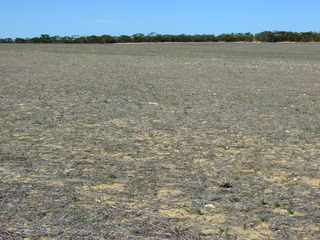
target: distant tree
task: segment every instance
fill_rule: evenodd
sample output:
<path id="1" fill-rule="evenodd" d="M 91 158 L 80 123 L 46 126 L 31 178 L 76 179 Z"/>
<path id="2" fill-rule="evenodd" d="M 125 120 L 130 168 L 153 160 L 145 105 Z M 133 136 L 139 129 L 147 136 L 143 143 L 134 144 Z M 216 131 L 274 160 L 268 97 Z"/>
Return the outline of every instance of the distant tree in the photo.
<path id="1" fill-rule="evenodd" d="M 205 40 L 204 36 L 202 35 L 197 34 L 192 36 L 191 37 L 191 41 L 196 42 L 204 42 Z"/>
<path id="2" fill-rule="evenodd" d="M 79 37 L 73 40 L 73 43 L 84 44 L 82 43 L 87 43 L 87 41 L 86 37 L 82 36 L 80 37 Z"/>
<path id="3" fill-rule="evenodd" d="M 179 42 L 187 42 L 191 41 L 191 36 L 185 34 L 181 34 L 176 36 L 176 41 Z"/>
<path id="4" fill-rule="evenodd" d="M 159 41 L 158 36 L 155 32 L 150 32 L 152 33 L 149 33 L 146 37 L 145 41 L 150 42 L 158 42 Z"/>
<path id="5" fill-rule="evenodd" d="M 100 37 L 100 43 L 115 43 L 117 42 L 116 38 L 113 37 L 109 35 L 104 35 Z"/>
<path id="6" fill-rule="evenodd" d="M 88 36 L 87 38 L 87 42 L 90 43 L 100 43 L 100 38 L 95 35 L 91 35 L 93 36 Z"/>
<path id="7" fill-rule="evenodd" d="M 173 42 L 175 41 L 175 37 L 176 36 L 167 34 L 165 35 L 158 36 L 158 38 L 160 41 L 161 42 Z"/>
<path id="8" fill-rule="evenodd" d="M 251 33 L 238 33 L 233 35 L 235 41 L 242 41 L 249 42 L 253 41 L 254 37 Z"/>
<path id="9" fill-rule="evenodd" d="M 16 38 L 14 42 L 17 43 L 25 43 L 28 41 L 26 39 L 22 38 Z"/>
<path id="10" fill-rule="evenodd" d="M 295 32 L 277 31 L 272 31 L 274 32 L 269 31 L 265 31 L 255 35 L 256 40 L 259 41 L 267 42 L 292 41 L 301 42 L 320 41 L 320 34 L 315 32 L 303 32 L 299 33 Z"/>
<path id="11" fill-rule="evenodd" d="M 232 34 L 222 34 L 218 36 L 217 35 L 217 40 L 219 41 L 232 42 L 236 41 L 236 37 L 234 33 L 230 33 Z"/>
<path id="12" fill-rule="evenodd" d="M 132 38 L 130 36 L 126 35 L 122 35 L 116 38 L 117 40 L 117 42 L 121 43 L 125 43 L 132 42 Z"/>
<path id="13" fill-rule="evenodd" d="M 30 39 L 30 43 L 41 43 L 41 39 L 39 37 L 35 37 Z"/>
<path id="14" fill-rule="evenodd" d="M 73 38 L 68 36 L 65 36 L 60 39 L 60 43 L 72 43 Z"/>
<path id="15" fill-rule="evenodd" d="M 48 43 L 52 42 L 52 41 L 49 35 L 47 34 L 42 34 L 40 37 L 41 42 L 44 43 Z"/>
<path id="16" fill-rule="evenodd" d="M 50 42 L 53 43 L 59 43 L 61 41 L 61 37 L 57 35 L 53 36 L 50 37 Z"/>
<path id="17" fill-rule="evenodd" d="M 133 42 L 144 42 L 145 40 L 145 35 L 141 33 L 137 33 L 132 36 L 133 38 Z"/>
<path id="18" fill-rule="evenodd" d="M 6 38 L 4 39 L 0 39 L 0 42 L 3 43 L 12 43 L 15 41 L 11 38 Z"/>
<path id="19" fill-rule="evenodd" d="M 255 39 L 258 41 L 265 42 L 272 42 L 274 38 L 273 33 L 270 31 L 266 31 L 259 33 L 255 35 Z"/>
<path id="20" fill-rule="evenodd" d="M 309 32 L 305 32 L 301 33 L 301 41 L 306 42 L 314 41 L 317 42 L 320 40 L 320 36 L 319 33 L 311 32 L 311 31 Z"/>

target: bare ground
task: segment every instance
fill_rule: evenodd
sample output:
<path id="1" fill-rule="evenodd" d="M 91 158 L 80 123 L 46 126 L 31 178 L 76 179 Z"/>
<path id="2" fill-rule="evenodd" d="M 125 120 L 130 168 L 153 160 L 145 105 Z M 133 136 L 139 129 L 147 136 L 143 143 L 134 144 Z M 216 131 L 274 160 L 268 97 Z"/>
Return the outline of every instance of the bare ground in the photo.
<path id="1" fill-rule="evenodd" d="M 60 45 L 24 45 L 12 44 L 0 45 L 0 239 L 317 239 L 320 234 L 319 194 L 320 190 L 319 161 L 320 151 L 320 45 L 315 43 L 296 44 L 288 43 L 275 44 L 237 43 L 195 43 L 169 44 Z"/>

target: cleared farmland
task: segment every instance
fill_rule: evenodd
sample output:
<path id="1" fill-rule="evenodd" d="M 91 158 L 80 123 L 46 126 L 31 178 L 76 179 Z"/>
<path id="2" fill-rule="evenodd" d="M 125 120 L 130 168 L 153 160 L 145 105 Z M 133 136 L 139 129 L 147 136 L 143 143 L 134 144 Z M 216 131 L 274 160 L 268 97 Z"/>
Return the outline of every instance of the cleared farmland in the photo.
<path id="1" fill-rule="evenodd" d="M 159 43 L 153 44 L 122 44 L 104 45 L 0 44 L 0 238 L 7 239 L 263 239 L 316 239 L 320 234 L 320 180 L 319 171 L 320 137 L 320 43 L 281 43 L 277 44 L 237 43 Z"/>

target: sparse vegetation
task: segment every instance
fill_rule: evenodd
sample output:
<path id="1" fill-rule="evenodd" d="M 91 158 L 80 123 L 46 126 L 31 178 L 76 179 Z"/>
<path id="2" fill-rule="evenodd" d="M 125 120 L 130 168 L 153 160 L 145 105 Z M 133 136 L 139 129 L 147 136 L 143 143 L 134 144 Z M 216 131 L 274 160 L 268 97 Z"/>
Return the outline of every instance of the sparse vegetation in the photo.
<path id="1" fill-rule="evenodd" d="M 259 218 L 260 221 L 263 222 L 267 222 L 267 220 L 266 216 L 260 215 Z"/>
<path id="2" fill-rule="evenodd" d="M 102 45 L 77 44 L 0 44 L 0 132 L 0 238 L 7 239 L 236 239 L 313 239 L 319 234 L 317 210 L 319 195 L 319 109 L 318 76 L 320 60 L 319 43 L 284 43 L 280 44 L 236 43 L 190 43 L 151 43 Z M 143 40 L 143 35 L 135 35 L 135 41 Z"/>
<path id="3" fill-rule="evenodd" d="M 73 201 L 77 201 L 78 200 L 78 196 L 76 195 L 72 195 L 71 198 Z"/>
<path id="4" fill-rule="evenodd" d="M 260 199 L 260 203 L 263 205 L 267 205 L 267 203 L 265 199 Z"/>
<path id="5" fill-rule="evenodd" d="M 294 214 L 294 210 L 292 208 L 288 208 L 287 210 L 289 214 Z"/>
<path id="6" fill-rule="evenodd" d="M 274 202 L 274 207 L 277 208 L 279 208 L 281 206 L 279 202 L 277 201 Z"/>
<path id="7" fill-rule="evenodd" d="M 202 211 L 199 209 L 195 209 L 194 213 L 195 211 L 195 214 L 199 215 L 203 215 Z"/>

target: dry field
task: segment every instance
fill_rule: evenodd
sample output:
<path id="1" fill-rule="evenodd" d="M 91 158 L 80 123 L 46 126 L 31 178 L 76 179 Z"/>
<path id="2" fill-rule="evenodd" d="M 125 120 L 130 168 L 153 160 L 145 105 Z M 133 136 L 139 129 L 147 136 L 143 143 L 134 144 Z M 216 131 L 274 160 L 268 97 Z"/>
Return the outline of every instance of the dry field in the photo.
<path id="1" fill-rule="evenodd" d="M 238 239 L 320 239 L 320 185 L 319 166 L 320 142 L 320 43 L 281 43 L 277 44 L 239 43 L 175 43 L 147 44 L 84 45 L 26 45 L 12 44 L 0 45 L 0 239 Z"/>

